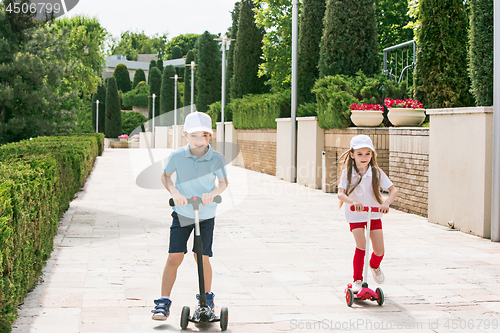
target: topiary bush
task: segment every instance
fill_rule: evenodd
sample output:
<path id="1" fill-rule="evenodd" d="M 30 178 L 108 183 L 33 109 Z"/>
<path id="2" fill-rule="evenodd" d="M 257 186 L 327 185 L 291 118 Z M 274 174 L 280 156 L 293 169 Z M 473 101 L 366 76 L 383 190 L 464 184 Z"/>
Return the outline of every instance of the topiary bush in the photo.
<path id="1" fill-rule="evenodd" d="M 123 112 L 122 115 L 122 130 L 124 134 L 128 134 L 129 135 L 138 127 L 139 127 L 147 121 L 147 117 L 146 117 L 139 112 Z M 133 133 L 136 134 L 138 133 Z"/>
<path id="2" fill-rule="evenodd" d="M 130 77 L 128 69 L 125 64 L 119 63 L 116 67 L 114 71 L 113 75 L 116 79 L 117 88 L 124 93 L 129 92 L 132 88 L 132 86 L 130 81 Z"/>
<path id="3" fill-rule="evenodd" d="M 149 86 L 142 80 L 137 86 L 137 87 L 129 92 L 122 95 L 123 100 L 123 104 L 125 107 L 140 106 L 148 106 L 149 92 Z"/>
<path id="4" fill-rule="evenodd" d="M 146 80 L 145 73 L 143 69 L 139 68 L 135 71 L 133 82 L 132 85 L 132 89 L 135 89 L 140 82 L 145 82 Z"/>

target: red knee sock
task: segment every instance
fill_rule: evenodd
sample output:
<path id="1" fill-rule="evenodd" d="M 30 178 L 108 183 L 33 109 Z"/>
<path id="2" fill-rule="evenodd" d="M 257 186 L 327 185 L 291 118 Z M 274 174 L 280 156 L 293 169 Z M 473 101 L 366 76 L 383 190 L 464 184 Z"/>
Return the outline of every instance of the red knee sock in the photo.
<path id="1" fill-rule="evenodd" d="M 354 271 L 353 277 L 354 281 L 361 280 L 363 280 L 363 272 L 364 262 L 365 250 L 360 249 L 356 248 L 353 261 L 353 273 Z"/>
<path id="2" fill-rule="evenodd" d="M 374 253 L 373 252 L 370 261 L 370 266 L 373 268 L 377 268 L 379 267 L 382 260 L 384 256 L 383 254 L 380 256 L 379 256 Z"/>

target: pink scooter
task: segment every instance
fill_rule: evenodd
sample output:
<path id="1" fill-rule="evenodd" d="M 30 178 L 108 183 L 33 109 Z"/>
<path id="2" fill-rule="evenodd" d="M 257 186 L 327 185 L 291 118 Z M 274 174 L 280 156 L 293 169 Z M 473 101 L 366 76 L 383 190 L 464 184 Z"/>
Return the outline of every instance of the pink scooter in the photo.
<path id="1" fill-rule="evenodd" d="M 363 211 L 367 211 L 368 213 L 366 233 L 366 249 L 363 280 L 362 287 L 357 293 L 353 292 L 351 283 L 350 282 L 345 290 L 346 303 L 350 308 L 354 301 L 360 301 L 367 300 L 376 301 L 380 307 L 384 302 L 384 295 L 382 289 L 378 288 L 374 291 L 368 287 L 367 279 L 368 273 L 369 258 L 370 240 L 371 216 L 371 212 L 378 212 L 379 208 L 377 207 L 371 207 L 365 206 Z M 351 204 L 350 210 L 355 212 L 355 206 Z"/>

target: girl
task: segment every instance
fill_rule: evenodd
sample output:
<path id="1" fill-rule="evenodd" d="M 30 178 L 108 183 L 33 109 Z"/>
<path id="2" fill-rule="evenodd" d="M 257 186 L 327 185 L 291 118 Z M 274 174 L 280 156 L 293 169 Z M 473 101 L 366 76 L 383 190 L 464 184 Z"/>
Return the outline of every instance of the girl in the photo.
<path id="1" fill-rule="evenodd" d="M 384 281 L 384 275 L 379 267 L 384 255 L 384 246 L 381 216 L 389 212 L 389 206 L 396 198 L 398 191 L 386 175 L 377 165 L 375 150 L 369 135 L 357 135 L 350 141 L 350 149 L 341 155 L 339 160 L 344 163 L 344 169 L 341 178 L 338 191 L 338 197 L 342 204 L 346 202 L 345 215 L 356 243 L 356 248 L 353 261 L 354 281 L 352 289 L 355 294 L 362 288 L 365 248 L 365 230 L 367 223 L 367 212 L 363 212 L 363 206 L 380 206 L 379 213 L 372 213 L 370 237 L 373 245 L 373 252 L 371 256 L 370 265 L 374 280 L 381 285 Z M 380 188 L 389 191 L 389 196 L 384 202 L 381 197 Z M 352 204 L 356 207 L 354 212 L 349 209 Z"/>

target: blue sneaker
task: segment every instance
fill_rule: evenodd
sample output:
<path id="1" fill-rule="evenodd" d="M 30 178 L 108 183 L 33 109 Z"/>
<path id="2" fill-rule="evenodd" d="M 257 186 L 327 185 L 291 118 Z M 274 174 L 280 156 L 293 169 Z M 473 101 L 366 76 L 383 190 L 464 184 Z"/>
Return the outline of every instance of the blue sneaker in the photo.
<path id="1" fill-rule="evenodd" d="M 207 306 L 211 308 L 212 312 L 213 311 L 215 306 L 214 303 L 214 298 L 215 296 L 213 292 L 206 292 L 206 302 Z M 199 302 L 199 296 L 201 295 L 197 294 L 196 297 Z"/>
<path id="2" fill-rule="evenodd" d="M 152 318 L 154 320 L 165 321 L 168 317 L 170 313 L 171 300 L 167 298 L 161 298 L 157 300 L 154 300 L 155 305 L 156 303 L 155 309 L 151 311 L 153 313 Z"/>

